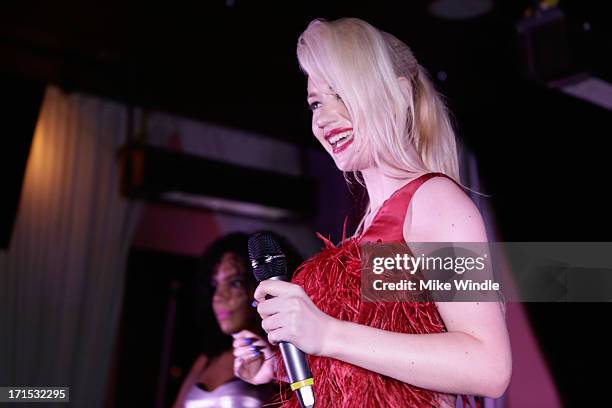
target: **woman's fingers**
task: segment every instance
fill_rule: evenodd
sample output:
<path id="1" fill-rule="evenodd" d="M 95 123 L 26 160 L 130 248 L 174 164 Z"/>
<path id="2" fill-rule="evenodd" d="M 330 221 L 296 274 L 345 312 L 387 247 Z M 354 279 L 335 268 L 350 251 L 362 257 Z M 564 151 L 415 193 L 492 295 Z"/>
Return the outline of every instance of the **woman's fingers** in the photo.
<path id="1" fill-rule="evenodd" d="M 251 346 L 247 347 L 243 347 L 234 349 L 233 353 L 235 357 L 242 358 L 247 358 L 258 355 L 263 352 L 262 351 L 263 347 L 255 346 Z"/>
<path id="2" fill-rule="evenodd" d="M 245 337 L 236 339 L 234 339 L 232 343 L 232 346 L 236 348 L 237 347 L 241 347 L 253 345 L 256 343 L 261 341 L 260 339 L 252 337 Z"/>
<path id="3" fill-rule="evenodd" d="M 271 359 L 275 357 L 277 349 L 273 347 L 261 336 L 248 330 L 244 330 L 233 334 L 233 352 L 234 358 L 233 369 L 234 375 L 251 384 L 262 384 L 272 381 L 274 377 L 274 363 Z"/>
<path id="4" fill-rule="evenodd" d="M 280 328 L 273 330 L 268 333 L 268 340 L 271 344 L 276 345 L 281 341 L 291 341 L 288 330 L 285 328 Z"/>
<path id="5" fill-rule="evenodd" d="M 233 342 L 233 353 L 236 358 L 235 360 L 251 360 L 259 358 L 263 355 L 266 358 L 271 357 L 275 352 L 266 340 L 254 333 L 248 330 L 242 330 L 241 332 L 233 334 L 234 339 Z"/>
<path id="6" fill-rule="evenodd" d="M 236 340 L 249 337 L 255 338 L 259 337 L 256 334 L 249 330 L 244 329 L 239 332 L 231 334 L 235 341 Z"/>
<path id="7" fill-rule="evenodd" d="M 268 333 L 279 328 L 283 327 L 282 320 L 282 316 L 278 315 L 280 314 L 276 314 L 271 316 L 270 316 L 262 320 L 262 328 Z"/>
<path id="8" fill-rule="evenodd" d="M 302 289 L 299 285 L 287 282 L 275 280 L 266 280 L 259 283 L 254 293 L 254 297 L 258 304 L 263 302 L 266 300 L 266 296 L 276 297 L 281 296 L 298 296 Z"/>
<path id="9" fill-rule="evenodd" d="M 245 329 L 237 333 L 232 333 L 233 340 L 233 344 L 232 342 L 233 347 L 239 347 L 247 345 L 263 345 L 261 337 L 251 331 Z"/>
<path id="10" fill-rule="evenodd" d="M 271 298 L 259 303 L 258 302 L 257 311 L 260 315 L 264 319 L 281 311 L 286 309 L 286 305 L 287 301 L 286 297 L 278 297 L 274 298 Z"/>

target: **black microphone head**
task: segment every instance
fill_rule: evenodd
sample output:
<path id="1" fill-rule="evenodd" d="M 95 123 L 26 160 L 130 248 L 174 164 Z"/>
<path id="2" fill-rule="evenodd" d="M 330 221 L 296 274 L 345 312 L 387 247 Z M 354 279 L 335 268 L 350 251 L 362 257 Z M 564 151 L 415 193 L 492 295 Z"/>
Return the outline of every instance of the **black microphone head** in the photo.
<path id="1" fill-rule="evenodd" d="M 257 281 L 261 281 L 276 277 L 285 280 L 287 279 L 287 270 L 285 257 L 277 241 L 271 234 L 264 232 L 260 232 L 250 235 L 248 242 L 248 251 L 254 275 Z"/>

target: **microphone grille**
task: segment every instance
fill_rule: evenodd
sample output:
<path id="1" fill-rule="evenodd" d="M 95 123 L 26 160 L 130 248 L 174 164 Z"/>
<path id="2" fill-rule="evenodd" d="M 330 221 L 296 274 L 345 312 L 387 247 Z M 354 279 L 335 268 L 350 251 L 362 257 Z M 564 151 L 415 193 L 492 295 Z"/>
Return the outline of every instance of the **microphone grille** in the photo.
<path id="1" fill-rule="evenodd" d="M 248 250 L 249 256 L 255 277 L 257 281 L 261 281 L 275 277 L 286 278 L 287 273 L 285 257 L 276 239 L 270 234 L 266 232 L 258 232 L 250 236 L 248 242 Z"/>

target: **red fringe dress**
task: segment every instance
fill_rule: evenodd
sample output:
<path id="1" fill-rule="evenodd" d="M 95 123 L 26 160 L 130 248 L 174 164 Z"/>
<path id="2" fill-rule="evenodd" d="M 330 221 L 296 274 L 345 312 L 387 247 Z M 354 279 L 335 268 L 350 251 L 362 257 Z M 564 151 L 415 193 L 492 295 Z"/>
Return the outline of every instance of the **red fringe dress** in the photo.
<path id="1" fill-rule="evenodd" d="M 403 224 L 409 203 L 414 193 L 425 181 L 443 173 L 428 173 L 413 180 L 393 193 L 383 204 L 367 230 L 358 237 L 346 240 L 344 235 L 341 246 L 337 246 L 319 234 L 324 243 L 322 251 L 303 263 L 295 272 L 292 282 L 301 286 L 320 310 L 335 318 L 394 332 L 418 334 L 438 333 L 447 331 L 435 304 L 431 302 L 364 302 L 361 297 L 361 276 L 360 243 L 371 242 L 403 242 Z M 422 407 L 435 407 L 439 405 L 438 399 L 442 394 L 414 386 L 333 358 L 308 356 L 308 360 L 315 382 L 314 386 L 317 408 L 340 407 L 387 407 L 391 408 Z M 292 392 L 283 387 L 276 399 L 282 403 L 282 408 L 298 408 L 299 404 Z M 283 378 L 285 374 L 282 359 L 277 358 L 279 378 Z"/>

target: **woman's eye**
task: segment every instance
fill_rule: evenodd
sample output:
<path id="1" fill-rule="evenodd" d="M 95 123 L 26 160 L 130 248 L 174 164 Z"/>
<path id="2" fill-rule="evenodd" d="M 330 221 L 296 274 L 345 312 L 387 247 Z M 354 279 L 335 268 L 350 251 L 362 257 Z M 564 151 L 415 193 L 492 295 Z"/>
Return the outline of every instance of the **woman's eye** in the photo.
<path id="1" fill-rule="evenodd" d="M 242 280 L 232 280 L 231 282 L 231 286 L 234 288 L 240 288 L 244 287 L 244 281 Z"/>
<path id="2" fill-rule="evenodd" d="M 316 110 L 319 107 L 320 103 L 321 102 L 316 101 L 309 104 L 309 109 L 312 111 Z"/>

